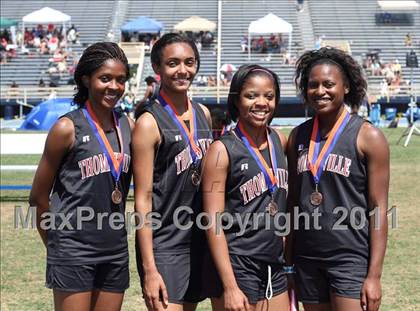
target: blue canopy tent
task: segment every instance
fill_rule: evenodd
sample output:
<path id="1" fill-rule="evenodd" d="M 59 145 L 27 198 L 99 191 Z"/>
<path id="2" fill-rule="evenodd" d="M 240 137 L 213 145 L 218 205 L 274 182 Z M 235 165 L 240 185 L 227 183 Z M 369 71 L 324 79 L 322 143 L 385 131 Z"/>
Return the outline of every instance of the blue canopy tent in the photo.
<path id="1" fill-rule="evenodd" d="M 155 34 L 159 34 L 160 32 L 163 28 L 163 24 L 151 18 L 145 17 L 146 16 L 141 16 L 136 19 L 128 22 L 124 25 L 122 26 L 121 31 L 124 32 L 133 32 L 142 33 Z"/>
<path id="2" fill-rule="evenodd" d="M 48 131 L 58 119 L 60 117 L 68 112 L 77 108 L 77 106 L 72 104 L 73 100 L 70 98 L 58 98 L 45 101 L 33 108 L 24 121 L 19 129 L 26 130 L 44 130 Z"/>

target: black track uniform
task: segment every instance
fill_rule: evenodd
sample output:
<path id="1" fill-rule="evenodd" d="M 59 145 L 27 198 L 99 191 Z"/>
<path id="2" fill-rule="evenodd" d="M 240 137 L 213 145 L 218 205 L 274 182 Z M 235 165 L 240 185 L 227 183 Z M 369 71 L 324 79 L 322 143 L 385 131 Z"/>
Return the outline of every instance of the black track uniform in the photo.
<path id="1" fill-rule="evenodd" d="M 123 291 L 129 286 L 128 263 L 127 234 L 124 223 L 125 201 L 129 188 L 132 176 L 131 157 L 131 129 L 127 118 L 122 114 L 118 114 L 124 147 L 124 155 L 122 171 L 118 186 L 123 195 L 123 201 L 117 205 L 112 202 L 111 195 L 115 185 L 106 157 L 81 108 L 64 115 L 73 122 L 75 131 L 75 140 L 74 145 L 67 155 L 63 159 L 56 177 L 50 201 L 50 211 L 53 215 L 54 226 L 48 233 L 47 256 L 47 287 L 71 291 L 76 291 L 106 288 L 108 290 Z M 120 150 L 116 130 L 105 133 L 112 148 L 119 155 Z M 75 275 L 84 275 L 84 277 L 70 277 L 67 271 L 74 271 Z M 109 217 L 113 213 L 119 213 L 118 218 L 114 221 Z M 69 221 L 63 221 L 63 216 L 68 217 Z M 91 214 L 86 208 L 91 208 Z"/>
<path id="2" fill-rule="evenodd" d="M 297 268 L 298 290 L 298 296 L 301 301 L 308 303 L 321 303 L 329 301 L 329 291 L 331 290 L 340 296 L 359 299 L 362 284 L 367 274 L 369 258 L 369 233 L 367 171 L 365 159 L 361 159 L 357 150 L 357 137 L 364 120 L 353 114 L 326 161 L 324 166 L 319 185 L 319 191 L 323 196 L 323 200 L 318 210 L 322 215 L 318 217 L 320 230 L 316 229 L 312 216 L 309 228 L 305 230 L 304 217 L 299 217 L 299 229 L 295 231 L 294 252 L 294 260 Z M 299 197 L 299 213 L 311 214 L 316 209 L 310 202 L 310 195 L 315 189 L 313 178 L 309 170 L 308 157 L 309 144 L 313 125 L 313 118 L 298 127 L 296 139 L 297 165 Z M 320 150 L 324 146 L 326 139 L 322 138 L 320 144 Z"/>
<path id="3" fill-rule="evenodd" d="M 231 228 L 224 231 L 228 245 L 231 262 L 238 285 L 248 298 L 250 303 L 254 304 L 265 298 L 267 285 L 270 280 L 272 284 L 273 295 L 277 295 L 287 290 L 286 278 L 282 270 L 283 264 L 283 241 L 280 235 L 282 233 L 279 226 L 284 226 L 284 218 L 274 217 L 268 213 L 267 208 L 271 199 L 271 195 L 261 170 L 241 139 L 236 136 L 232 130 L 218 139 L 225 145 L 229 159 L 229 170 L 226 183 L 226 197 L 225 212 L 233 216 L 233 224 Z M 280 215 L 286 213 L 286 201 L 288 176 L 285 157 L 278 134 L 270 127 L 269 132 L 276 152 L 278 187 L 274 194 L 274 199 L 277 203 Z M 271 166 L 268 146 L 262 152 L 265 161 Z M 241 225 L 247 216 L 251 216 L 242 234 Z M 267 271 L 271 268 L 271 277 Z"/>
<path id="4" fill-rule="evenodd" d="M 177 126 L 163 106 L 157 100 L 141 109 L 140 114 L 147 112 L 152 114 L 157 123 L 160 132 L 161 142 L 155 152 L 153 179 L 152 210 L 160 215 L 153 218 L 159 222 L 159 226 L 153 229 L 153 247 L 156 264 L 159 272 L 162 276 L 168 291 L 170 303 L 196 302 L 204 298 L 201 293 L 201 265 L 196 262 L 202 260 L 202 251 L 206 245 L 204 232 L 192 225 L 190 229 L 183 230 L 179 229 L 179 225 L 186 226 L 195 222 L 195 216 L 202 211 L 202 196 L 198 188 L 192 184 L 191 176 L 192 176 L 191 158 L 188 145 Z M 199 104 L 191 103 L 196 112 L 196 122 L 198 145 L 204 155 L 212 141 L 211 131 L 204 113 Z M 139 248 L 136 244 L 138 272 L 143 286 L 144 276 Z"/>

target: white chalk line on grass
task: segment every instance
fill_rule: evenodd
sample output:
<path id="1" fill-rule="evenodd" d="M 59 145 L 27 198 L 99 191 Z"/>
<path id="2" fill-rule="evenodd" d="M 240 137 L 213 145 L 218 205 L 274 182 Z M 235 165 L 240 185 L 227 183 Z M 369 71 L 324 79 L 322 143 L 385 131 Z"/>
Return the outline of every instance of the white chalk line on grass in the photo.
<path id="1" fill-rule="evenodd" d="M 0 168 L 1 171 L 34 171 L 36 170 L 38 166 L 36 165 L 1 165 Z"/>

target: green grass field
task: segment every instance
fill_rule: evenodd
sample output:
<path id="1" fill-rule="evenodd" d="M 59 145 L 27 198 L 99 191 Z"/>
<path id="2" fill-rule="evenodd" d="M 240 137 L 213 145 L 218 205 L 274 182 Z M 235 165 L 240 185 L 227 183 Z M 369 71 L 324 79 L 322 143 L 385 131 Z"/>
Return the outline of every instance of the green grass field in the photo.
<path id="1" fill-rule="evenodd" d="M 420 170 L 420 137 L 413 137 L 408 147 L 397 146 L 396 142 L 404 129 L 386 130 L 384 132 L 390 144 L 391 150 L 391 183 L 389 197 L 389 207 L 396 206 L 397 214 L 397 228 L 390 229 L 388 247 L 382 279 L 383 293 L 383 298 L 381 310 L 390 311 L 401 310 L 408 311 L 420 310 L 420 252 L 418 247 L 420 238 L 420 210 L 418 206 L 418 194 Z M 53 310 L 51 291 L 44 287 L 45 275 L 45 250 L 35 230 L 14 229 L 14 209 L 15 205 L 27 206 L 25 202 L 16 200 L 26 200 L 28 192 L 3 191 L 1 197 L 1 310 Z M 123 310 L 146 310 L 141 299 L 139 281 L 135 267 L 134 244 L 134 236 L 129 234 L 130 253 L 131 287 L 126 293 Z M 3 172 L 1 178 L 1 184 L 31 184 L 33 172 Z M 1 165 L 22 164 L 37 164 L 39 156 L 12 156 L 2 156 Z M 198 306 L 198 310 L 210 310 L 210 302 L 206 301 Z M 133 203 L 129 202 L 127 209 L 132 211 Z"/>

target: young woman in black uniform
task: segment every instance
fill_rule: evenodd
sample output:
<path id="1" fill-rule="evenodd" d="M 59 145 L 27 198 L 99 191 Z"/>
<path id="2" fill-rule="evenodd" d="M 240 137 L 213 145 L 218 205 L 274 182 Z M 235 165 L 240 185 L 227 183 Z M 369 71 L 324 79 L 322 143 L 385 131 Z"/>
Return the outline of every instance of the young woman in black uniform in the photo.
<path id="1" fill-rule="evenodd" d="M 125 202 L 131 179 L 131 129 L 133 125 L 127 117 L 114 111 L 115 104 L 124 93 L 124 86 L 129 74 L 128 62 L 122 50 L 114 43 L 104 43 L 91 44 L 83 53 L 74 75 L 78 90 L 73 101 L 80 107 L 59 119 L 49 132 L 44 151 L 34 178 L 30 199 L 30 204 L 37 207 L 37 220 L 39 233 L 47 249 L 47 259 L 46 286 L 53 289 L 55 310 L 120 310 L 124 294 L 129 285 L 127 234 L 124 225 Z M 112 219 L 111 213 L 119 214 L 120 221 L 115 223 Z M 44 212 L 51 212 L 49 216 Z"/>
<path id="2" fill-rule="evenodd" d="M 211 145 L 205 158 L 203 174 L 203 196 L 204 210 L 208 213 L 211 226 L 207 233 L 210 249 L 224 288 L 220 292 L 221 299 L 213 299 L 213 310 L 289 310 L 286 277 L 283 271 L 283 242 L 282 233 L 276 225 L 283 225 L 276 216 L 286 212 L 287 172 L 284 150 L 287 140 L 283 135 L 269 126 L 280 99 L 279 81 L 276 74 L 266 68 L 256 65 L 243 65 L 234 75 L 229 92 L 228 107 L 230 115 L 234 121 L 238 121 L 236 128 L 222 136 Z M 232 225 L 224 231 L 217 227 L 221 224 L 227 225 L 227 219 L 218 220 L 218 215 L 224 212 L 232 216 Z M 244 227 L 239 224 L 244 220 L 250 215 L 249 221 Z"/>
<path id="3" fill-rule="evenodd" d="M 295 264 L 297 293 L 306 310 L 378 310 L 381 298 L 381 288 L 380 281 L 387 240 L 387 219 L 386 215 L 389 183 L 389 150 L 387 142 L 382 132 L 350 111 L 354 111 L 360 104 L 365 95 L 367 85 L 360 67 L 351 56 L 340 50 L 326 47 L 315 51 L 308 51 L 298 59 L 296 73 L 296 84 L 305 102 L 315 110 L 315 117 L 295 128 L 290 135 L 288 145 L 289 183 L 288 208 L 298 207 L 299 213 L 309 215 L 318 212 L 321 216 L 311 216 L 308 223 L 302 215 L 297 218 L 298 226 L 290 237 L 290 255 L 287 259 Z"/>
<path id="4" fill-rule="evenodd" d="M 136 244 L 138 271 L 140 276 L 144 299 L 149 310 L 195 310 L 195 303 L 203 299 L 200 287 L 202 248 L 205 244 L 204 233 L 195 232 L 195 225 L 188 227 L 194 221 L 195 215 L 201 210 L 200 181 L 200 166 L 201 160 L 211 142 L 211 118 L 207 107 L 190 102 L 187 92 L 199 68 L 200 60 L 197 49 L 193 41 L 179 34 L 170 33 L 164 35 L 154 44 L 151 54 L 151 60 L 154 71 L 161 76 L 161 89 L 157 100 L 145 105 L 139 113 L 133 136 L 133 150 L 135 193 L 135 210 L 147 221 L 137 232 Z M 152 228 L 153 223 L 157 225 Z"/>

